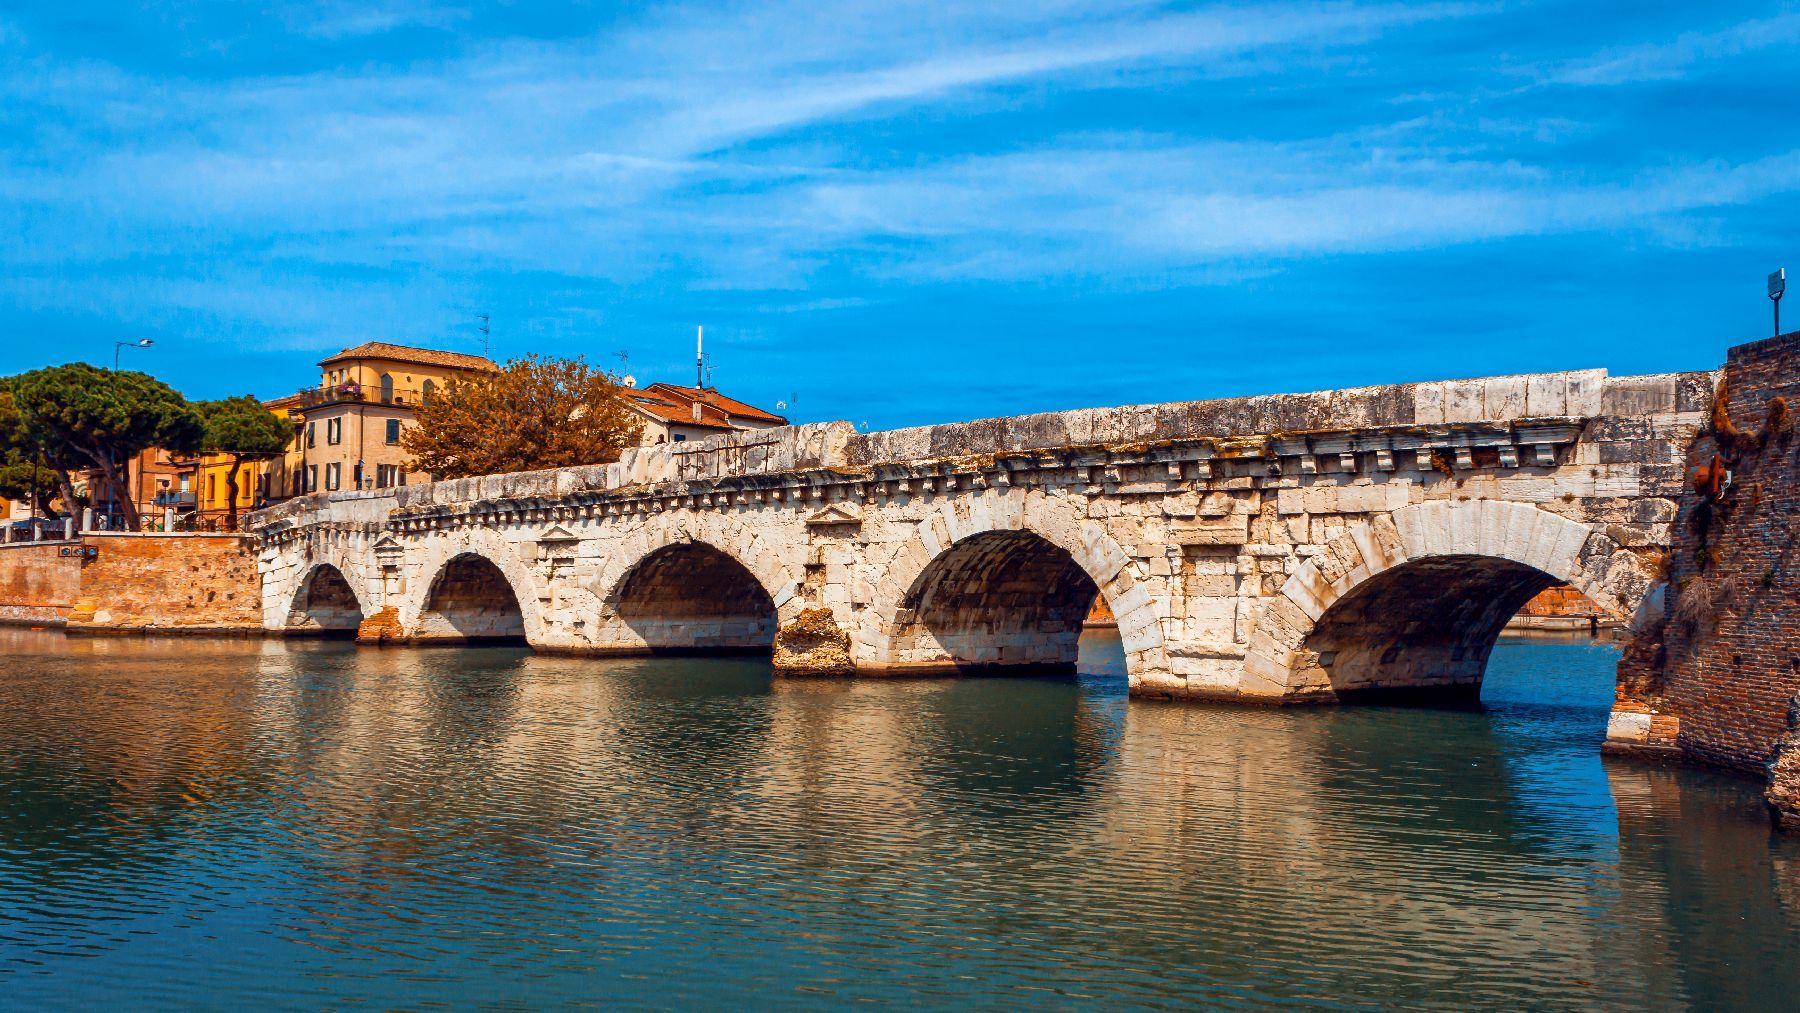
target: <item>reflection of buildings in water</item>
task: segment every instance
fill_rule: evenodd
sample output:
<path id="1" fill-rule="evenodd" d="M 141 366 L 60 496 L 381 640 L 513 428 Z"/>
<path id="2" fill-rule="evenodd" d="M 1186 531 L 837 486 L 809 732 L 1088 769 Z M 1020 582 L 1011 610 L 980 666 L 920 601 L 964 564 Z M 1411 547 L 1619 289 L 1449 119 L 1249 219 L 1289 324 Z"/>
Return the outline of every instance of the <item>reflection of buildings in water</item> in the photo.
<path id="1" fill-rule="evenodd" d="M 0 655 L 21 677 L 0 679 L 0 712 L 6 715 L 3 777 L 13 801 L 0 825 L 12 856 L 37 868 L 47 884 L 66 874 L 80 876 L 89 890 L 111 877 L 129 878 L 133 865 L 162 863 L 173 858 L 156 845 L 178 821 L 207 820 L 213 812 L 232 811 L 263 790 L 266 772 L 255 762 L 245 666 L 255 664 L 265 646 L 256 641 L 222 639 L 66 638 L 60 633 L 0 628 Z M 251 831 L 241 826 L 223 825 L 216 836 L 220 843 Z M 97 865 L 79 861 L 86 854 L 107 857 Z"/>

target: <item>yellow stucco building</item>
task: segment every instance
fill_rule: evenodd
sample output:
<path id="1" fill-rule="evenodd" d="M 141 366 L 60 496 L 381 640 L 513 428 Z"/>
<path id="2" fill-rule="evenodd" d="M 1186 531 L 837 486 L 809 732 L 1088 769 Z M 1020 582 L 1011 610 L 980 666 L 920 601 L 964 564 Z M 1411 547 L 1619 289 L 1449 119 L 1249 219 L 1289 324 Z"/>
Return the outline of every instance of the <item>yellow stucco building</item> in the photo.
<path id="1" fill-rule="evenodd" d="M 425 474 L 407 471 L 411 457 L 398 446 L 400 434 L 415 424 L 415 408 L 456 377 L 499 370 L 491 360 L 481 356 L 372 341 L 343 351 L 319 362 L 322 372 L 319 387 L 301 391 L 291 412 L 297 427 L 296 444 L 282 461 L 279 475 L 271 467 L 265 495 L 269 501 L 307 492 L 386 488 L 427 479 Z"/>

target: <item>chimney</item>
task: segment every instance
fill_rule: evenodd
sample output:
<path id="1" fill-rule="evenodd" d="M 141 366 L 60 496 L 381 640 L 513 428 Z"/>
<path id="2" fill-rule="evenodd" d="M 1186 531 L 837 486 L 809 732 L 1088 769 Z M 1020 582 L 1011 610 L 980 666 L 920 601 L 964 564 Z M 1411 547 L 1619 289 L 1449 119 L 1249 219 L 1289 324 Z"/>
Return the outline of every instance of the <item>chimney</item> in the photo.
<path id="1" fill-rule="evenodd" d="M 696 423 L 702 422 L 702 407 L 700 401 L 694 401 L 691 406 L 692 420 Z"/>

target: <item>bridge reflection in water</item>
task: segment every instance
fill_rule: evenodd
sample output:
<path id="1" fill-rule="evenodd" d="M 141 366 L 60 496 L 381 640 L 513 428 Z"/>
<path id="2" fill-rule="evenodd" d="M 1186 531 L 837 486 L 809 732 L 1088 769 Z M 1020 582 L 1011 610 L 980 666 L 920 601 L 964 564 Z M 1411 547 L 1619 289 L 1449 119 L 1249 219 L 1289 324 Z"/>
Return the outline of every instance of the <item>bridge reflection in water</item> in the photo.
<path id="1" fill-rule="evenodd" d="M 1772 1005 L 1800 986 L 1800 844 L 1769 838 L 1755 789 L 1704 774 L 1606 763 L 1596 755 L 1611 691 L 1608 647 L 1503 641 L 1490 666 L 1483 709 L 1220 710 L 1126 700 L 1115 647 L 1088 635 L 1079 679 L 774 681 L 763 660 L 571 659 L 500 648 L 393 652 L 314 643 L 90 640 L 0 631 L 0 714 L 0 985 L 13 1002 L 401 1003 L 604 998 L 635 1004 L 876 1000 L 992 1005 L 1077 996 L 1136 1002 L 1268 1003 L 1322 999 L 1388 1005 Z"/>

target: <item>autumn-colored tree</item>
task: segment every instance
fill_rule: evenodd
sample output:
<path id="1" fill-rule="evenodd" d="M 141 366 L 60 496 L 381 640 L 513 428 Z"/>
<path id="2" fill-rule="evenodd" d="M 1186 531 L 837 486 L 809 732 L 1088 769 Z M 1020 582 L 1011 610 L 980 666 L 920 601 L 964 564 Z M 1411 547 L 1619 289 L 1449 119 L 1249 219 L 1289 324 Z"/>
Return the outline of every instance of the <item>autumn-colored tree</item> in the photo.
<path id="1" fill-rule="evenodd" d="M 236 530 L 238 514 L 238 474 L 247 461 L 271 459 L 283 455 L 294 434 L 292 425 L 249 395 L 201 403 L 197 407 L 203 422 L 202 450 L 227 455 L 232 459 L 226 477 L 228 510 L 227 530 Z"/>
<path id="2" fill-rule="evenodd" d="M 499 372 L 454 378 L 416 408 L 417 425 L 402 434 L 399 445 L 415 458 L 412 469 L 452 478 L 613 462 L 624 448 L 636 444 L 644 421 L 629 408 L 616 376 L 587 365 L 583 359 L 546 359 L 534 355 L 512 360 Z"/>

